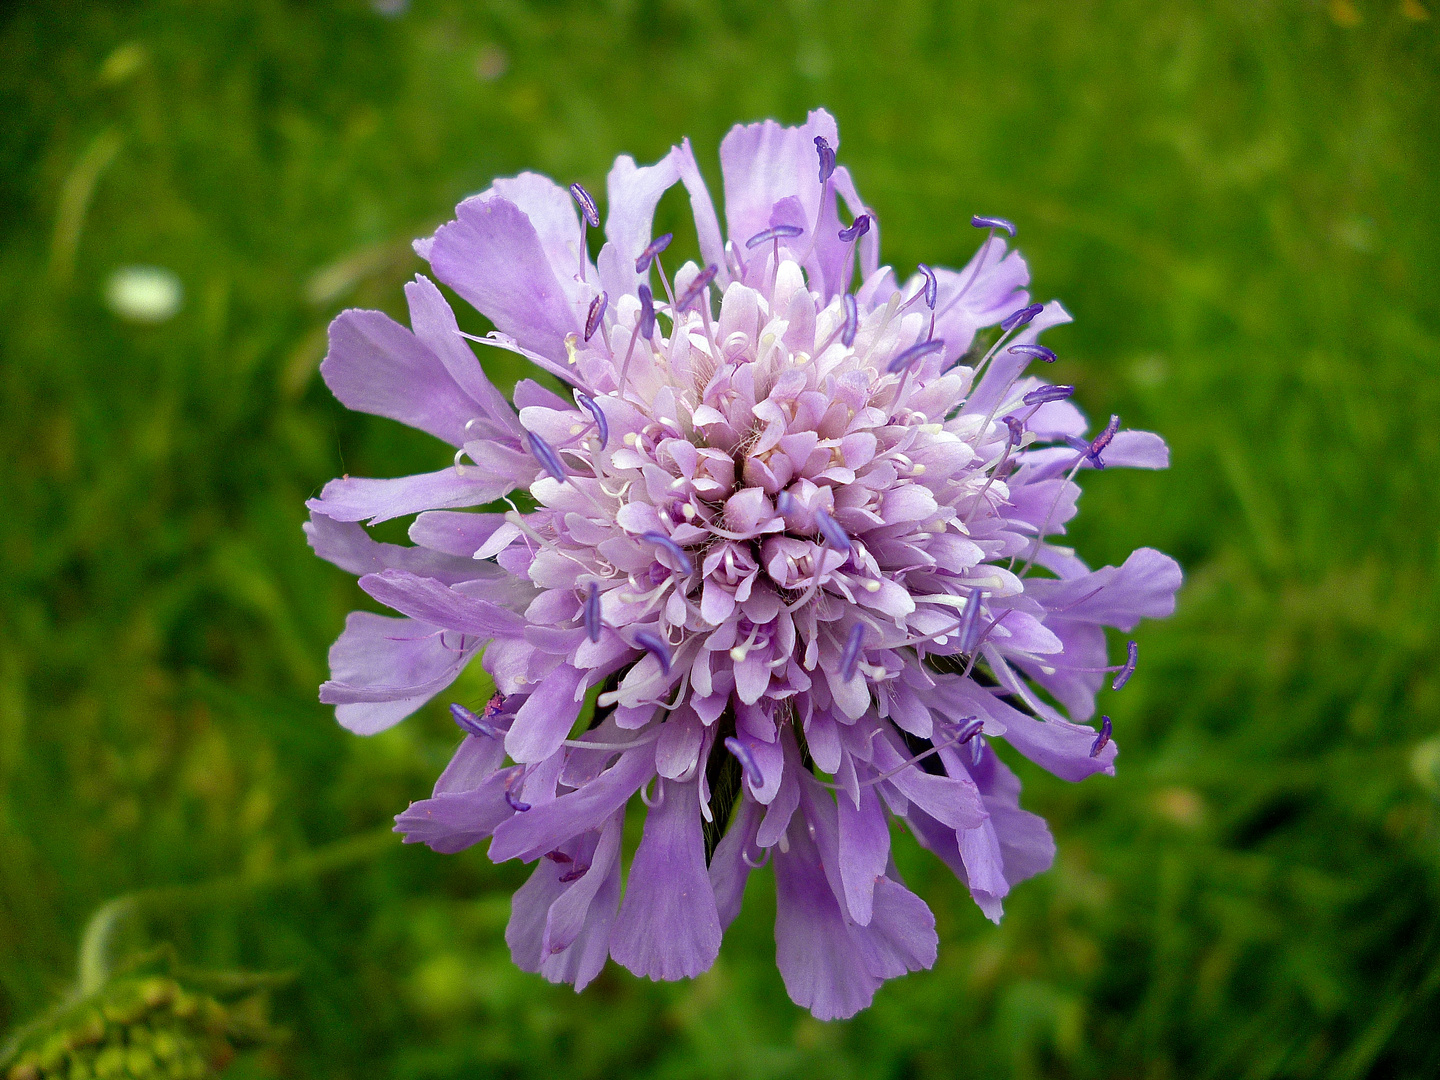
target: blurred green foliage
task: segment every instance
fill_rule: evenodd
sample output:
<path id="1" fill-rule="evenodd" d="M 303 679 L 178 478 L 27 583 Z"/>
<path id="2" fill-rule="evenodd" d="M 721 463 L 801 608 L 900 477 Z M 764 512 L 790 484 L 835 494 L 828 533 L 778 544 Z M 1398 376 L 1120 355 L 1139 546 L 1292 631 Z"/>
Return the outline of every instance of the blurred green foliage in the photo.
<path id="1" fill-rule="evenodd" d="M 994 929 L 936 863 L 903 845 L 901 868 L 936 911 L 943 942 L 937 969 L 890 983 L 854 1022 L 821 1026 L 789 1004 L 773 967 L 772 892 L 760 874 L 713 972 L 690 984 L 654 986 L 612 968 L 581 997 L 511 968 L 501 934 L 521 868 L 393 845 L 371 861 L 205 907 L 138 919 L 121 946 L 166 940 L 193 966 L 297 971 L 275 1002 L 291 1040 L 230 1070 L 242 1076 L 513 1076 L 1422 1077 L 1440 1073 L 1440 669 L 1440 137 L 1440 52 L 1433 0 L 1058 0 L 1054 3 L 635 0 L 473 3 L 419 0 L 394 17 L 353 1 L 51 2 L 0 10 L 0 492 L 0 1028 L 40 1014 L 66 989 L 87 913 L 117 893 L 241 874 L 264 878 L 325 844 L 375 828 L 429 788 L 456 739 L 438 706 L 369 741 L 344 734 L 314 698 L 329 644 L 362 594 L 302 542 L 303 500 L 333 474 L 394 475 L 435 468 L 447 452 L 400 425 L 342 412 L 315 376 L 328 318 L 349 304 L 402 310 L 401 282 L 422 267 L 407 246 L 493 177 L 531 168 L 599 190 L 615 153 L 651 160 L 688 133 L 718 194 L 717 141 L 733 122 L 827 106 L 839 117 L 843 160 L 880 216 L 888 262 L 961 264 L 976 244 L 970 212 L 1015 218 L 1041 299 L 1060 295 L 1079 321 L 1048 338 L 1085 407 L 1167 435 L 1175 457 L 1170 474 L 1092 474 L 1074 538 L 1094 565 L 1146 543 L 1178 555 L 1190 575 L 1176 619 L 1141 628 L 1141 674 L 1105 702 L 1123 749 L 1118 778 L 1070 786 L 1025 767 L 1026 804 L 1051 819 L 1061 852 L 1054 871 L 1020 888 Z M 152 325 L 120 319 L 104 302 L 113 271 L 134 264 L 168 267 L 185 290 L 179 315 Z"/>

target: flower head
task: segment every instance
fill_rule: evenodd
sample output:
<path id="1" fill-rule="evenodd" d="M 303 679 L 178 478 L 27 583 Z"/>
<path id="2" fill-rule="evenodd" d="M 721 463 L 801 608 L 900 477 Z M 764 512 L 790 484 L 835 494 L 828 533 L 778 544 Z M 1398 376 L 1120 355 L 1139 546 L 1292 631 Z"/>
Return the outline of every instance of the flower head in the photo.
<path id="1" fill-rule="evenodd" d="M 821 1018 L 848 1016 L 868 1004 L 881 981 L 935 962 L 934 917 L 893 870 L 888 819 L 898 817 L 958 874 L 993 920 L 1012 885 L 1050 866 L 1055 848 L 1043 820 L 1018 808 L 1019 783 L 991 746 L 998 739 L 1069 781 L 1114 769 L 1115 743 L 1087 725 L 1108 665 L 1104 630 L 1171 613 L 1180 569 L 1150 548 L 1095 572 L 1053 541 L 1075 511 L 1078 470 L 1106 466 L 1165 467 L 1168 453 L 1158 436 L 1107 426 L 1095 437 L 1064 389 L 1024 375 L 1042 331 L 1071 318 L 1059 303 L 1031 304 L 1026 263 L 1007 245 L 1008 221 L 975 218 L 989 232 L 965 269 L 925 268 L 903 285 L 879 260 L 879 222 L 834 154 L 840 143 L 832 117 L 818 110 L 798 129 L 769 122 L 735 128 L 722 143 L 726 236 L 686 141 L 647 168 L 621 156 L 609 176 L 605 244 L 592 264 L 570 191 L 534 173 L 496 182 L 417 248 L 441 280 L 495 323 L 484 344 L 522 354 L 571 388 L 567 397 L 522 380 L 509 403 L 487 380 L 437 288 L 422 276 L 409 286 L 411 330 L 376 312 L 346 311 L 332 325 L 323 376 L 345 405 L 402 420 L 452 443 L 454 464 L 394 480 L 336 479 L 311 503 L 310 542 L 400 617 L 355 612 L 331 653 L 332 678 L 320 692 L 348 728 L 366 734 L 391 726 L 447 687 L 477 655 L 500 691 L 483 713 L 456 712 L 466 736 L 432 795 L 397 817 L 406 839 L 451 852 L 490 838 L 490 857 L 534 862 L 533 876 L 516 894 L 507 939 L 519 966 L 583 987 L 610 958 L 658 980 L 694 976 L 711 966 L 752 870 L 772 860 L 777 883 L 777 962 L 791 997 Z M 689 191 L 702 259 L 667 276 L 650 226 L 659 197 L 678 181 Z M 645 830 L 621 895 L 620 838 L 625 811 L 639 796 Z M 359 524 L 414 514 L 410 546 L 376 544 Z M 529 492 L 535 511 L 471 512 L 518 489 Z M 588 690 L 598 705 L 579 726 Z"/>

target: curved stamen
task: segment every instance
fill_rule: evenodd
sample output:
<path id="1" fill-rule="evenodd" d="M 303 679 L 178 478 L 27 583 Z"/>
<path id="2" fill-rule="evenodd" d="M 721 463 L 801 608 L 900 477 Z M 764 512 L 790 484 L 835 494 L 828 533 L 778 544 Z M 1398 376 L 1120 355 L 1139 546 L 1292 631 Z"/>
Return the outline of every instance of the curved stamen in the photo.
<path id="1" fill-rule="evenodd" d="M 1000 324 L 1002 331 L 1006 333 L 1028 324 L 1043 311 L 1043 304 L 1032 304 L 1014 312 L 1003 320 Z"/>
<path id="2" fill-rule="evenodd" d="M 657 776 L 652 779 L 656 790 L 656 795 L 653 802 L 646 792 L 646 788 L 650 787 L 650 781 L 640 789 L 639 796 L 642 802 L 650 809 L 658 809 L 663 805 L 665 797 L 664 781 Z"/>
<path id="3" fill-rule="evenodd" d="M 815 136 L 814 141 L 819 158 L 819 181 L 822 185 L 826 183 L 834 172 L 836 167 L 836 156 L 834 150 L 823 136 Z"/>
<path id="4" fill-rule="evenodd" d="M 660 532 L 648 532 L 640 535 L 640 539 L 650 542 L 664 548 L 673 556 L 679 565 L 680 572 L 687 575 L 693 573 L 693 564 L 684 549 L 669 537 Z"/>
<path id="5" fill-rule="evenodd" d="M 762 869 L 768 864 L 771 848 L 764 848 L 759 862 L 752 861 L 750 857 L 747 849 L 742 849 L 741 856 L 742 860 L 749 868 L 757 870 Z"/>
<path id="6" fill-rule="evenodd" d="M 849 633 L 846 645 L 841 657 L 840 668 L 842 679 L 848 682 L 857 672 L 859 657 L 865 634 L 865 628 L 864 624 L 857 622 L 852 627 Z"/>
<path id="7" fill-rule="evenodd" d="M 1009 449 L 1020 444 L 1023 439 L 1025 429 L 1023 421 L 1012 415 L 1008 415 L 1002 418 L 1008 429 L 1007 454 Z M 994 478 L 994 472 L 986 486 L 986 491 Z M 996 472 L 1004 464 L 1004 460 L 996 466 Z M 986 493 L 982 490 L 981 497 Z"/>
<path id="8" fill-rule="evenodd" d="M 838 231 L 837 236 L 842 242 L 849 243 L 857 240 L 869 231 L 871 224 L 871 218 L 869 214 L 861 214 L 856 218 L 851 226 Z"/>
<path id="9" fill-rule="evenodd" d="M 923 291 L 925 305 L 932 311 L 935 309 L 938 297 L 938 280 L 932 268 L 925 264 L 918 264 L 917 270 L 926 279 Z"/>
<path id="10" fill-rule="evenodd" d="M 846 293 L 841 301 L 844 314 L 844 322 L 841 337 L 842 344 L 848 349 L 853 345 L 858 328 L 858 303 L 852 294 Z"/>
<path id="11" fill-rule="evenodd" d="M 1138 663 L 1138 643 L 1132 640 L 1127 643 L 1127 658 L 1124 664 L 1112 682 L 1111 689 L 1115 691 L 1121 690 L 1134 673 Z"/>
<path id="12" fill-rule="evenodd" d="M 588 342 L 600 327 L 608 306 L 608 294 L 603 291 L 594 298 L 589 307 L 584 332 L 584 341 Z"/>
<path id="13" fill-rule="evenodd" d="M 531 804 L 522 801 L 513 794 L 512 787 L 519 781 L 523 781 L 526 773 L 525 765 L 516 765 L 511 770 L 511 774 L 507 779 L 504 786 L 504 796 L 505 800 L 512 810 L 522 813 L 531 809 Z"/>
<path id="14" fill-rule="evenodd" d="M 578 749 L 609 751 L 623 751 L 637 748 L 648 745 L 658 739 L 662 730 L 658 725 L 653 731 L 640 738 L 626 742 L 616 743 L 608 743 L 589 740 L 564 740 L 561 745 Z"/>
<path id="15" fill-rule="evenodd" d="M 1119 429 L 1120 419 L 1118 415 L 1112 414 L 1106 428 L 1088 445 L 1086 456 L 1090 459 L 1097 469 L 1104 467 L 1099 454 L 1108 446 Z"/>
<path id="16" fill-rule="evenodd" d="M 1026 394 L 1022 399 L 1024 405 L 1036 405 L 1068 399 L 1075 391 L 1075 386 L 1061 384 L 1042 386 Z"/>
<path id="17" fill-rule="evenodd" d="M 568 474 L 562 461 L 546 441 L 536 433 L 530 432 L 527 436 L 533 456 L 539 461 L 542 466 L 553 478 L 562 483 L 568 481 Z"/>
<path id="18" fill-rule="evenodd" d="M 918 360 L 925 356 L 942 351 L 945 347 L 944 339 L 932 339 L 915 344 L 903 351 L 891 360 L 887 366 L 887 372 L 894 373 L 906 370 Z"/>
<path id="19" fill-rule="evenodd" d="M 597 404 L 594 399 L 580 392 L 577 396 L 578 401 L 593 417 L 597 426 L 602 451 L 608 444 L 608 421 L 603 411 Z"/>
<path id="20" fill-rule="evenodd" d="M 751 237 L 745 244 L 747 251 L 767 242 L 784 238 L 795 238 L 804 232 L 804 228 L 794 225 L 782 224 L 774 226 Z"/>
<path id="21" fill-rule="evenodd" d="M 634 643 L 655 656 L 659 664 L 663 675 L 668 676 L 671 671 L 671 656 L 669 647 L 663 639 L 653 632 L 641 629 L 634 632 Z"/>
<path id="22" fill-rule="evenodd" d="M 1100 731 L 1092 744 L 1089 754 L 1090 758 L 1097 758 L 1111 739 L 1112 731 L 1112 723 L 1109 715 L 1102 715 L 1102 722 Z"/>
<path id="23" fill-rule="evenodd" d="M 569 192 L 579 205 L 585 222 L 591 227 L 599 227 L 600 219 L 597 206 L 593 198 L 584 186 L 577 181 L 570 185 Z"/>
<path id="24" fill-rule="evenodd" d="M 601 616 L 600 596 L 597 583 L 592 581 L 589 585 L 589 589 L 584 608 L 584 623 L 589 640 L 593 643 L 599 643 L 603 627 Z"/>
<path id="25" fill-rule="evenodd" d="M 1018 344 L 1008 347 L 1007 352 L 1037 358 L 1047 363 L 1054 363 L 1057 357 L 1053 350 L 1037 344 Z"/>
<path id="26" fill-rule="evenodd" d="M 666 249 L 673 239 L 673 233 L 665 233 L 651 241 L 636 259 L 635 264 L 636 273 L 642 273 L 647 270 L 652 260 Z"/>
<path id="27" fill-rule="evenodd" d="M 763 775 L 752 753 L 737 738 L 727 737 L 724 741 L 725 747 L 739 762 L 752 790 L 763 788 L 765 783 Z"/>
<path id="28" fill-rule="evenodd" d="M 1012 222 L 996 217 L 986 217 L 977 215 L 972 217 L 971 223 L 974 228 L 1002 229 L 1012 238 L 1016 235 L 1016 227 Z"/>
<path id="29" fill-rule="evenodd" d="M 714 279 L 718 272 L 718 265 L 709 263 L 695 278 L 676 301 L 677 309 L 681 311 L 685 310 L 698 298 Z"/>

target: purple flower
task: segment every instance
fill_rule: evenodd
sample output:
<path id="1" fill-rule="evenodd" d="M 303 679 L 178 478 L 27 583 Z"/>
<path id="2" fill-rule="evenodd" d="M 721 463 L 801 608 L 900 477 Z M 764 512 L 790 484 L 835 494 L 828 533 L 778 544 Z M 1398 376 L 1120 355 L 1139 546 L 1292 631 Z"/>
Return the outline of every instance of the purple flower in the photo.
<path id="1" fill-rule="evenodd" d="M 466 736 L 432 793 L 396 818 L 405 839 L 449 852 L 489 839 L 491 858 L 536 864 L 514 901 L 507 939 L 519 966 L 582 988 L 610 958 L 652 979 L 692 977 L 712 965 L 752 869 L 772 860 L 777 884 L 777 963 L 792 998 L 822 1019 L 853 1015 L 885 980 L 935 962 L 934 917 L 893 870 L 889 820 L 899 818 L 964 880 L 986 915 L 998 921 L 1010 887 L 1050 866 L 1055 849 L 1043 820 L 1019 809 L 1019 782 L 993 753 L 996 738 L 1069 781 L 1115 769 L 1110 729 L 1086 726 L 1109 665 L 1104 630 L 1170 614 L 1181 577 L 1175 561 L 1149 548 L 1093 572 L 1056 539 L 1074 514 L 1081 468 L 1168 465 L 1159 437 L 1109 426 L 1095 435 L 1065 393 L 1025 374 L 1042 331 L 1071 318 L 1059 303 L 1031 304 L 1026 264 L 993 220 L 975 257 L 961 270 L 927 267 L 905 284 L 879 262 L 878 220 L 832 152 L 840 145 L 833 118 L 817 110 L 797 129 L 768 122 L 734 128 L 722 143 L 725 232 L 687 141 L 650 167 L 621 156 L 608 178 L 607 242 L 592 264 L 570 191 L 534 173 L 496 182 L 417 248 L 438 277 L 497 327 L 481 344 L 521 354 L 572 388 L 566 397 L 524 379 L 507 401 L 487 379 L 437 287 L 422 276 L 408 286 L 410 329 L 375 311 L 346 311 L 333 322 L 323 376 L 343 404 L 415 425 L 452 445 L 428 474 L 384 480 L 339 478 L 310 503 L 309 541 L 396 615 L 353 614 L 334 648 L 322 696 L 347 728 L 366 735 L 393 725 L 446 688 L 478 657 L 499 691 L 482 713 L 454 712 Z M 688 189 L 701 256 L 650 291 L 655 206 L 676 182 Z M 637 797 L 647 806 L 643 836 L 622 889 L 620 839 L 626 806 Z M 410 546 L 376 543 L 361 525 L 411 515 Z M 534 511 L 475 511 L 523 488 Z M 988 327 L 996 344 L 971 366 L 975 335 Z M 599 704 L 579 723 L 590 690 Z"/>

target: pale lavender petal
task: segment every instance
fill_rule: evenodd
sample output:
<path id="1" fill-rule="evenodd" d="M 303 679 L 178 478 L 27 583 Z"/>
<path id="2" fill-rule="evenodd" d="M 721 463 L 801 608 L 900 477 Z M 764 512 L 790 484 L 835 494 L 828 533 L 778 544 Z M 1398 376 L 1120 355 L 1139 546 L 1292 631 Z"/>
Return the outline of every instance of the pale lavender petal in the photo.
<path id="1" fill-rule="evenodd" d="M 447 585 L 505 573 L 496 567 L 476 563 L 472 558 L 447 554 L 428 548 L 379 543 L 371 539 L 363 527 L 355 522 L 337 522 L 321 514 L 312 514 L 311 520 L 302 526 L 312 549 L 321 557 L 354 574 L 363 575 L 389 569 L 399 569 L 438 580 Z"/>
<path id="2" fill-rule="evenodd" d="M 422 577 L 404 570 L 387 570 L 361 577 L 359 585 L 378 601 L 404 614 L 460 634 L 485 640 L 502 636 L 516 636 L 524 632 L 525 623 L 522 617 L 491 602 L 467 596 L 432 578 Z"/>
<path id="3" fill-rule="evenodd" d="M 696 782 L 659 781 L 665 801 L 647 813 L 643 837 L 631 865 L 626 890 L 611 936 L 611 955 L 616 961 L 638 975 L 666 981 L 695 976 L 709 969 L 718 954 L 722 932 L 715 897 L 707 872 Z"/>
<path id="4" fill-rule="evenodd" d="M 558 280 L 534 225 L 520 208 L 503 198 L 476 196 L 458 205 L 457 220 L 441 227 L 435 235 L 428 259 L 437 277 L 493 322 L 499 331 L 513 338 L 520 346 L 559 362 L 565 358 L 565 335 L 582 333 L 583 312 L 577 312 Z"/>
<path id="5" fill-rule="evenodd" d="M 771 120 L 746 126 L 736 126 L 722 140 L 720 153 L 724 183 L 724 200 L 728 236 L 739 243 L 769 227 L 773 206 L 791 195 L 799 200 L 806 223 L 815 221 L 822 193 L 815 167 L 815 136 L 820 135 L 838 150 L 839 140 L 834 119 L 825 110 L 814 110 L 801 127 L 785 128 Z"/>
<path id="6" fill-rule="evenodd" d="M 329 350 L 319 370 L 334 396 L 351 409 L 395 419 L 459 447 L 467 439 L 466 424 L 480 413 L 479 405 L 457 385 L 438 356 L 407 329 L 380 311 L 350 310 L 341 313 L 329 326 Z"/>
<path id="7" fill-rule="evenodd" d="M 1139 548 L 1119 567 L 1105 567 L 1086 575 L 1063 581 L 1048 579 L 1037 580 L 1027 584 L 1027 592 L 1047 607 L 1068 619 L 1106 625 L 1128 632 L 1143 618 L 1161 618 L 1174 614 L 1175 595 L 1183 581 L 1182 571 L 1174 559 L 1152 548 Z"/>
<path id="8" fill-rule="evenodd" d="M 620 265 L 617 270 L 616 291 L 611 294 L 616 300 L 622 294 L 635 295 L 639 285 L 650 278 L 649 272 L 641 273 L 635 270 L 634 261 L 651 241 L 655 209 L 664 193 L 681 178 L 673 151 L 654 165 L 637 168 L 634 158 L 624 155 L 617 158 L 607 179 L 608 209 L 604 234 L 615 247 Z M 613 284 L 607 280 L 607 290 Z"/>
<path id="9" fill-rule="evenodd" d="M 342 478 L 327 482 L 319 498 L 307 500 L 306 508 L 337 521 L 350 522 L 366 520 L 373 524 L 425 510 L 455 508 L 486 504 L 520 486 L 513 477 L 485 473 L 475 467 L 466 466 L 463 471 L 450 467 L 431 473 L 391 479 Z"/>
<path id="10" fill-rule="evenodd" d="M 468 650 L 461 647 L 458 635 L 445 633 L 438 627 L 408 618 L 389 618 L 367 612 L 353 612 L 347 618 L 346 627 L 329 652 L 331 679 L 320 687 L 320 701 L 337 705 L 337 718 L 344 727 L 359 734 L 374 734 L 399 722 L 453 682 L 481 642 L 477 638 Z"/>
<path id="11" fill-rule="evenodd" d="M 887 821 L 874 787 L 870 785 L 860 788 L 860 804 L 857 809 L 847 796 L 838 798 L 838 846 L 839 872 L 849 913 L 857 924 L 865 926 L 871 922 L 875 882 L 884 875 L 890 853 L 890 839 Z"/>
<path id="12" fill-rule="evenodd" d="M 539 856 L 581 832 L 600 827 L 609 816 L 622 807 L 654 773 L 653 747 L 645 746 L 621 753 L 615 764 L 579 789 L 513 817 L 497 828 L 488 853 L 493 862 L 502 862 L 518 856 L 528 860 Z"/>
<path id="13" fill-rule="evenodd" d="M 755 860 L 760 852 L 753 847 L 763 808 L 749 796 L 743 794 L 735 806 L 726 832 L 715 849 L 708 870 L 711 887 L 715 896 L 718 916 L 722 930 L 728 927 L 738 915 L 741 909 L 745 886 L 753 866 L 747 859 Z"/>
<path id="14" fill-rule="evenodd" d="M 578 715 L 582 702 L 574 698 L 583 673 L 567 664 L 563 664 L 545 677 L 519 708 L 505 741 L 506 750 L 515 761 L 523 763 L 537 762 L 552 756 L 567 736 Z"/>

